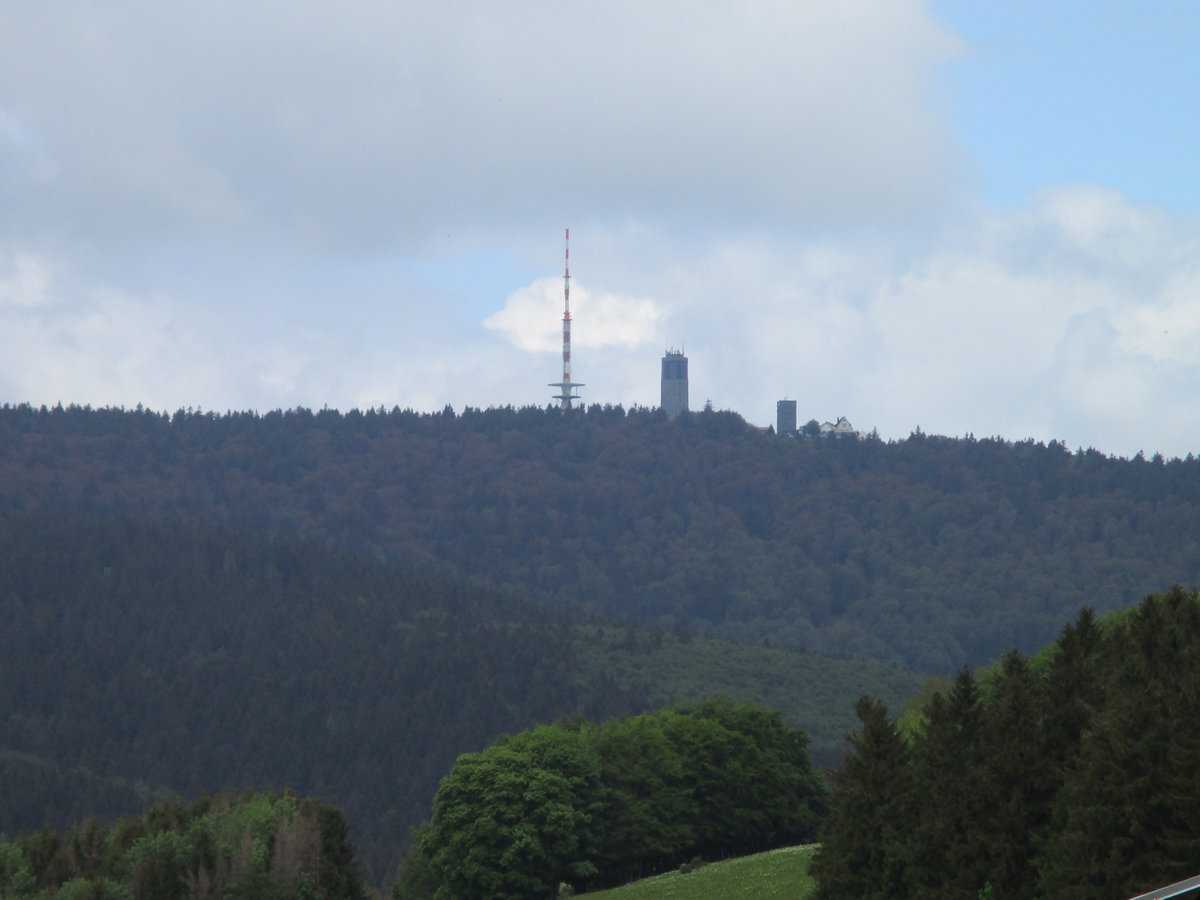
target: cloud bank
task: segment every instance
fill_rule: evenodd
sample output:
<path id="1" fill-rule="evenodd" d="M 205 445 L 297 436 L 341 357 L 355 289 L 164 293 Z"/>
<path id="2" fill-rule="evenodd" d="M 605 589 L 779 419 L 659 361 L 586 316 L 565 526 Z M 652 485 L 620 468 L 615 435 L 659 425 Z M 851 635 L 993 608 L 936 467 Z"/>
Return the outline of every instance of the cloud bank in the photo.
<path id="1" fill-rule="evenodd" d="M 847 417 L 890 438 L 924 431 L 1053 439 L 1127 455 L 1143 448 L 1181 455 L 1195 448 L 1198 220 L 1129 202 L 1115 185 L 1053 185 L 1008 211 L 985 209 L 940 80 L 968 49 L 922 2 L 597 3 L 386 3 L 382 0 L 129 3 L 11 3 L 0 8 L 0 400 L 210 408 L 545 404 L 559 372 L 562 227 L 572 227 L 574 373 L 588 402 L 656 404 L 659 354 L 682 345 L 691 357 L 692 395 L 767 425 L 780 397 L 796 398 L 803 418 Z"/>

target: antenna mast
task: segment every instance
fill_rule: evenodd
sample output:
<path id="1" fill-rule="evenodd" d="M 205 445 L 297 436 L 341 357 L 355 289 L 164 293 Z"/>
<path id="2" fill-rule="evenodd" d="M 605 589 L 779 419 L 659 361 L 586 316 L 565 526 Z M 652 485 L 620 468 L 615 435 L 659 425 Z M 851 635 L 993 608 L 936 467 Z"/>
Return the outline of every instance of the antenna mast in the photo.
<path id="1" fill-rule="evenodd" d="M 574 388 L 584 386 L 580 383 L 572 383 L 571 378 L 570 332 L 571 318 L 569 303 L 570 276 L 569 267 L 569 227 L 565 232 L 564 300 L 563 327 L 563 372 L 562 381 L 558 383 L 550 383 L 550 386 L 560 388 L 560 393 L 553 396 L 560 401 L 560 407 L 565 410 L 573 408 L 573 401 L 582 399 L 573 393 Z"/>

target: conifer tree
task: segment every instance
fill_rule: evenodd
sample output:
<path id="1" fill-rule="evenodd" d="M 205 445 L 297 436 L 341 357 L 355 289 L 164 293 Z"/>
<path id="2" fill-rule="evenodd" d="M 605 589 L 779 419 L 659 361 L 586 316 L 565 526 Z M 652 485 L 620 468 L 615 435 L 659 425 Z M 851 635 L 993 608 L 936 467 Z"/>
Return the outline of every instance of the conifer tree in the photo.
<path id="1" fill-rule="evenodd" d="M 984 824 L 991 814 L 979 764 L 984 737 L 978 687 L 971 670 L 962 668 L 948 694 L 936 695 L 928 710 L 924 730 L 914 745 L 910 838 L 907 843 L 907 861 L 912 896 L 920 898 L 972 897 L 988 883 L 988 851 Z"/>
<path id="2" fill-rule="evenodd" d="M 992 683 L 992 697 L 984 708 L 985 718 L 980 764 L 980 790 L 986 804 L 987 817 L 977 823 L 987 852 L 987 880 L 995 900 L 1024 900 L 1034 895 L 1038 875 L 1034 862 L 1039 839 L 1043 837 L 1051 814 L 1060 776 L 1047 765 L 1041 719 L 1041 684 L 1020 652 L 1014 650 L 1005 655 Z"/>
<path id="3" fill-rule="evenodd" d="M 905 806 L 907 802 L 909 751 L 882 701 L 864 695 L 855 706 L 862 729 L 846 736 L 850 749 L 840 768 L 834 773 L 829 812 L 820 832 L 821 846 L 813 863 L 818 880 L 817 900 L 849 900 L 855 898 L 886 900 L 908 896 L 901 850 L 906 823 Z"/>
<path id="4" fill-rule="evenodd" d="M 1098 658 L 1103 642 L 1092 608 L 1084 607 L 1079 612 L 1074 623 L 1066 625 L 1055 645 L 1046 670 L 1042 714 L 1045 750 L 1048 764 L 1060 769 L 1077 753 L 1080 740 L 1103 696 L 1103 680 L 1097 677 Z"/>
<path id="5" fill-rule="evenodd" d="M 1148 597 L 1108 641 L 1112 660 L 1104 705 L 1081 742 L 1078 760 L 1070 771 L 1059 801 L 1060 824 L 1047 849 L 1042 881 L 1044 896 L 1082 899 L 1134 894 L 1196 874 L 1200 836 L 1195 827 L 1198 803 L 1195 788 L 1196 766 L 1200 752 L 1200 675 L 1200 602 L 1178 587 L 1162 597 Z"/>

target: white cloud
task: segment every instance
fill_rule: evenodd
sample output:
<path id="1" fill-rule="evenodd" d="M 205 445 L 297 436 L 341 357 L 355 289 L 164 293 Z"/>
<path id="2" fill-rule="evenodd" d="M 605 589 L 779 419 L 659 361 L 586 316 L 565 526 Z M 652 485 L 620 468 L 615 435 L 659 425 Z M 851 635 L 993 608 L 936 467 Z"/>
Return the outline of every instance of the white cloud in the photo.
<path id="1" fill-rule="evenodd" d="M 612 293 L 597 293 L 577 284 L 571 290 L 573 330 L 572 347 L 597 348 L 612 346 L 632 348 L 657 339 L 657 326 L 662 314 L 653 300 Z M 563 306 L 563 279 L 548 278 L 540 279 L 510 295 L 503 309 L 486 318 L 483 323 L 485 327 L 498 331 L 511 343 L 525 351 L 541 353 L 560 351 L 562 346 L 561 314 Z"/>
<path id="2" fill-rule="evenodd" d="M 66 303 L 52 294 L 53 285 L 44 281 L 36 305 L 0 307 L 0 342 L 6 362 L 5 378 L 17 399 L 35 399 L 45 403 L 64 402 L 119 403 L 124 390 L 135 384 L 145 393 L 155 392 L 148 384 L 162 380 L 166 372 L 145 367 L 148 359 L 162 343 L 167 323 L 149 307 L 140 307 L 129 298 L 101 291 L 88 298 L 87 303 Z"/>
<path id="3" fill-rule="evenodd" d="M 6 306 L 21 307 L 34 307 L 46 303 L 50 279 L 49 265 L 42 259 L 29 253 L 12 253 L 7 261 L 7 265 L 0 265 L 0 309 Z"/>
<path id="4" fill-rule="evenodd" d="M 803 419 L 846 415 L 862 429 L 877 426 L 885 437 L 902 437 L 918 425 L 928 432 L 1056 439 L 1128 455 L 1143 449 L 1181 455 L 1195 449 L 1200 409 L 1200 367 L 1191 351 L 1200 335 L 1195 303 L 1200 222 L 1129 204 L 1109 191 L 1075 186 L 1047 192 L 1024 209 L 965 220 L 915 252 L 854 240 L 759 239 L 678 241 L 667 230 L 592 228 L 576 252 L 601 288 L 572 284 L 574 371 L 586 402 L 656 404 L 659 355 L 665 345 L 683 345 L 690 357 L 694 405 L 709 399 L 762 425 L 772 421 L 777 398 L 797 398 Z M 79 279 L 66 263 L 10 252 L 0 275 L 0 310 L 6 399 L 215 408 L 410 406 L 422 409 L 548 402 L 561 338 L 562 279 L 550 274 L 512 292 L 482 324 L 461 319 L 452 296 L 388 284 L 352 264 L 327 272 L 313 266 L 296 273 L 308 288 L 286 287 L 276 270 L 234 272 L 226 307 L 213 310 Z M 205 297 L 214 286 L 188 281 L 178 287 Z M 391 304 L 398 286 L 408 296 Z"/>
<path id="5" fill-rule="evenodd" d="M 962 51 L 919 0 L 790 3 L 481 2 L 268 0 L 96 3 L 0 4 L 0 387 L 6 400 L 242 408 L 394 405 L 434 408 L 548 402 L 561 338 L 560 228 L 572 225 L 573 368 L 588 402 L 657 403 L 659 353 L 682 345 L 691 357 L 692 395 L 766 424 L 781 396 L 797 398 L 802 418 L 847 416 L 890 437 L 925 431 L 1057 438 L 1126 454 L 1146 445 L 1186 454 L 1198 419 L 1200 228 L 1196 220 L 1129 203 L 1119 190 L 1088 185 L 1054 186 L 1008 213 L 973 209 L 965 161 L 936 88 L 939 67 Z M 472 279 L 475 260 L 487 260 L 488 279 Z"/>
<path id="6" fill-rule="evenodd" d="M 1119 346 L 1130 353 L 1160 363 L 1169 361 L 1187 365 L 1195 360 L 1200 342 L 1200 272 L 1176 273 L 1159 294 L 1144 305 L 1123 311 L 1118 320 Z"/>
<path id="7" fill-rule="evenodd" d="M 958 165 L 948 130 L 927 101 L 934 66 L 958 53 L 958 45 L 917 2 L 792 3 L 774 0 L 740 3 L 633 2 L 407 3 L 361 0 L 343 4 L 257 0 L 161 4 L 136 0 L 121 4 L 14 4 L 0 10 L 0 111 L 39 147 L 56 173 L 48 180 L 17 184 L 8 226 L 50 204 L 39 220 L 70 214 L 73 228 L 99 240 L 251 239 L 346 251 L 425 246 L 446 234 L 541 226 L 547 209 L 582 217 L 667 219 L 694 227 L 819 226 L 919 215 L 953 191 L 945 173 Z"/>
<path id="8" fill-rule="evenodd" d="M 704 393 L 764 424 L 772 419 L 773 401 L 787 394 L 800 400 L 801 416 L 822 419 L 845 413 L 861 427 L 879 426 L 884 435 L 903 436 L 918 425 L 930 432 L 1058 439 L 1127 454 L 1144 447 L 1182 454 L 1196 447 L 1200 402 L 1194 389 L 1200 370 L 1193 350 L 1200 335 L 1197 297 L 1200 221 L 1132 205 L 1108 189 L 1073 186 L 1047 191 L 1025 209 L 968 220 L 919 253 L 900 259 L 849 244 L 793 254 L 765 253 L 746 266 L 744 254 L 726 254 L 723 269 L 707 271 L 690 307 L 677 315 L 707 339 L 688 341 L 697 351 L 691 374 Z M 724 298 L 731 294 L 752 298 L 731 314 Z"/>

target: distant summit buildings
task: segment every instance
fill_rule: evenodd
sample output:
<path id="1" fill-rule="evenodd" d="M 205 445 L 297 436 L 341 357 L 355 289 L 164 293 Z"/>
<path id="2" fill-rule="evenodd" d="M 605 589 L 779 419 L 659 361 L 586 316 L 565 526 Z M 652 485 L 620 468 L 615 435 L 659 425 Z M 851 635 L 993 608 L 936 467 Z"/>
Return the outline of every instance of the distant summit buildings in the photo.
<path id="1" fill-rule="evenodd" d="M 834 422 L 818 423 L 813 419 L 802 429 L 804 436 L 843 437 L 853 436 L 857 438 L 861 436 L 845 416 L 841 416 Z M 801 432 L 797 424 L 797 403 L 793 400 L 784 399 L 777 401 L 776 433 L 780 435 L 798 436 Z"/>
<path id="2" fill-rule="evenodd" d="M 661 406 L 669 420 L 674 420 L 682 413 L 689 411 L 688 359 L 681 350 L 667 349 L 661 361 Z M 777 400 L 775 432 L 780 435 L 799 437 L 862 437 L 845 416 L 838 417 L 836 421 L 819 423 L 813 418 L 801 428 L 798 423 L 797 401 L 789 399 Z"/>
<path id="3" fill-rule="evenodd" d="M 577 401 L 582 405 L 582 399 L 575 393 L 583 384 L 572 380 L 571 353 L 570 269 L 569 228 L 564 233 L 563 307 L 562 322 L 562 380 L 548 385 L 559 390 L 553 397 L 564 411 L 574 409 Z M 672 420 L 689 411 L 689 390 L 688 359 L 682 350 L 668 348 L 661 360 L 661 387 L 660 404 L 668 419 Z M 806 435 L 837 436 L 858 434 L 844 416 L 833 423 L 818 424 L 812 419 L 802 430 L 797 428 L 797 402 L 786 399 L 777 402 L 776 434 L 793 436 Z M 706 404 L 705 409 L 711 409 L 711 404 Z"/>
<path id="4" fill-rule="evenodd" d="M 831 436 L 835 437 L 852 436 L 856 437 L 860 436 L 859 432 L 854 428 L 846 417 L 842 416 L 837 419 L 835 423 L 826 422 L 819 424 L 819 433 L 823 436 Z"/>

